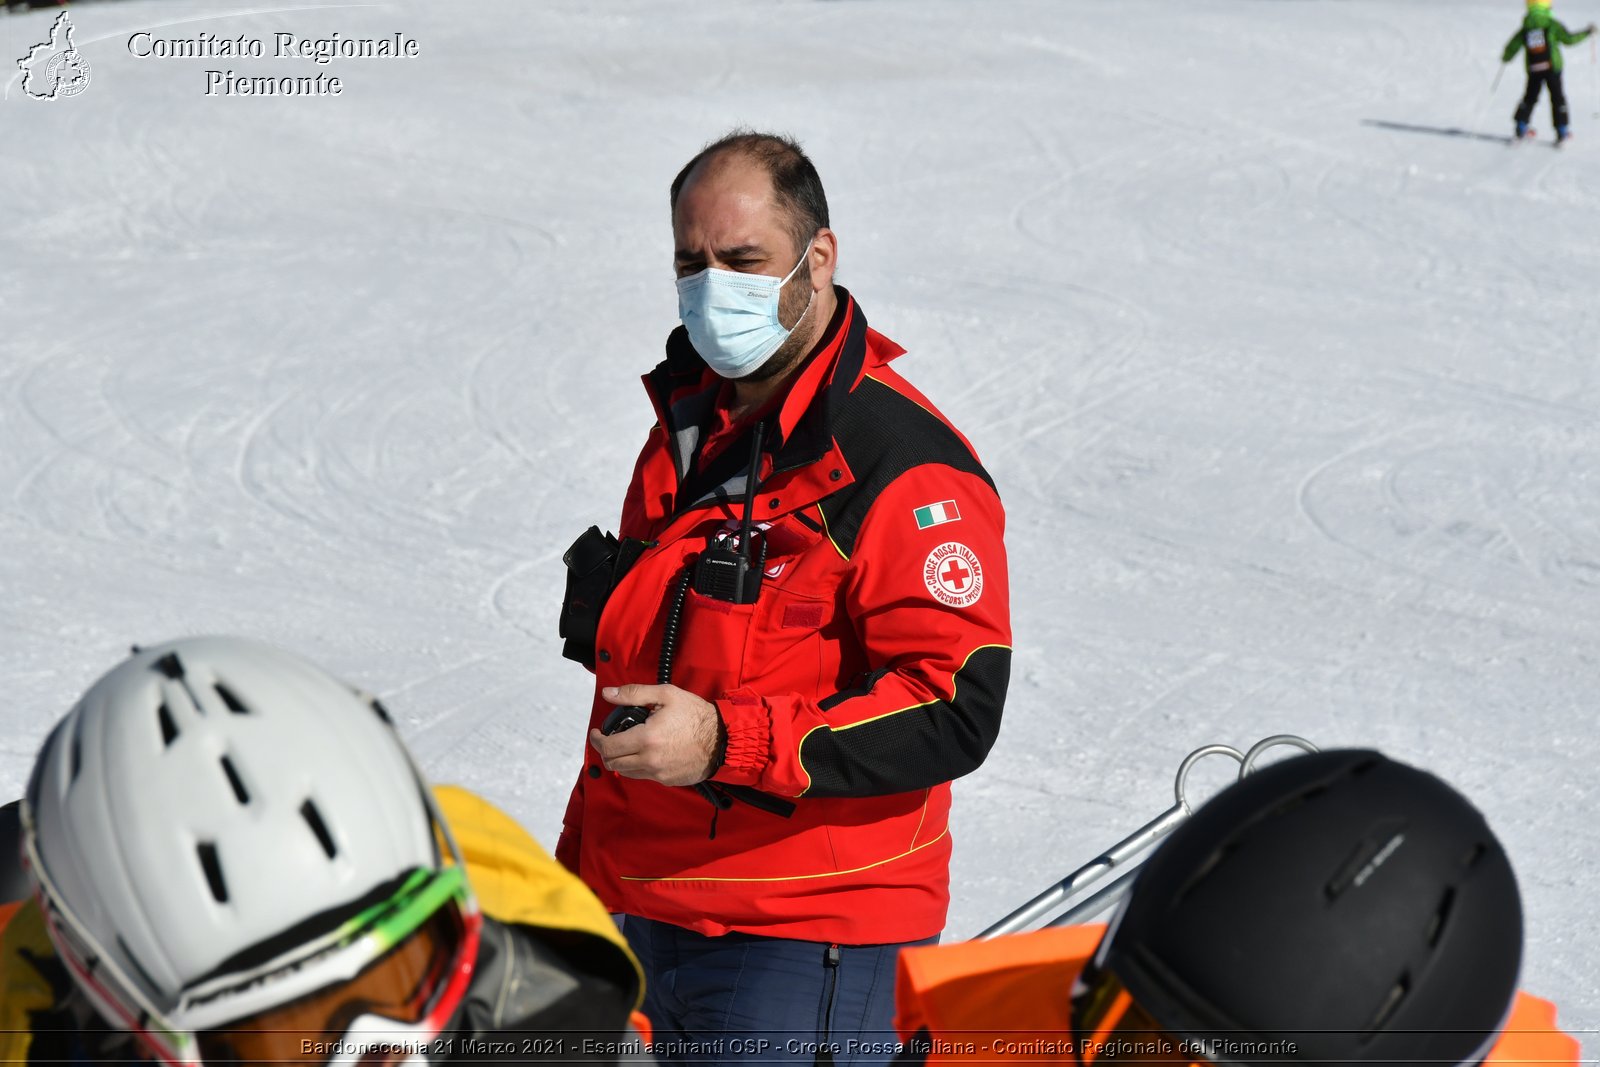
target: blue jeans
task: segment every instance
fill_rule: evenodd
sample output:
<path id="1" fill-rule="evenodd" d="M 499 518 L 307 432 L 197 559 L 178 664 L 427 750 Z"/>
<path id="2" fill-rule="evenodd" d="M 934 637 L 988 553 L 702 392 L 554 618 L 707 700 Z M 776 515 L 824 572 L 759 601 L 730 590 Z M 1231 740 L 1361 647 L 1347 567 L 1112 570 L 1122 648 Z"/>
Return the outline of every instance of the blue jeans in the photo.
<path id="1" fill-rule="evenodd" d="M 644 1010 L 654 1030 L 651 1048 L 658 1062 L 676 1064 L 831 1064 L 835 1067 L 876 1067 L 889 1062 L 899 1047 L 893 1027 L 896 961 L 903 944 L 854 946 L 779 939 L 743 933 L 709 937 L 675 926 L 629 915 L 624 922 L 624 935 L 645 969 L 646 983 Z M 935 944 L 937 937 L 908 944 Z"/>

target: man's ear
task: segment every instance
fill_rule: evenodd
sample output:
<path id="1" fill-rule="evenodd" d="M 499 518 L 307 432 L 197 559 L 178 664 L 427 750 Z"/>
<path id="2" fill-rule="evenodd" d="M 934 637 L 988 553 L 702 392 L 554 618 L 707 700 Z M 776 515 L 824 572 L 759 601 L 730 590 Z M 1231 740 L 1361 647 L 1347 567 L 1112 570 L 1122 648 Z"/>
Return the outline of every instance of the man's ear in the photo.
<path id="1" fill-rule="evenodd" d="M 810 265 L 814 289 L 823 290 L 831 286 L 836 268 L 838 251 L 836 234 L 830 229 L 825 227 L 818 230 L 811 243 Z"/>

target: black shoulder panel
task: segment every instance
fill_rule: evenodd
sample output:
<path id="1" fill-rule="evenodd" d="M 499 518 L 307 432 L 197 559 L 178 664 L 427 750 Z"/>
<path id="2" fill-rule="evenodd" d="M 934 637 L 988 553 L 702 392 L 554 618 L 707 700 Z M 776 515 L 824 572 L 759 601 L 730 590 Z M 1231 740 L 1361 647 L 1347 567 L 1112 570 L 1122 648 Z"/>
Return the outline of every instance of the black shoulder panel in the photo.
<path id="1" fill-rule="evenodd" d="M 868 511 L 881 492 L 905 471 L 926 464 L 940 464 L 977 476 L 993 488 L 995 484 L 960 436 L 937 416 L 909 398 L 869 376 L 861 381 L 835 415 L 832 434 L 856 479 L 852 485 L 820 502 L 832 540 L 847 557 L 853 552 L 854 541 Z"/>
<path id="2" fill-rule="evenodd" d="M 912 791 L 951 781 L 979 767 L 997 737 L 1009 680 L 1011 649 L 989 645 L 975 651 L 955 676 L 953 698 L 907 709 L 843 729 L 820 729 L 809 732 L 800 748 L 801 763 L 813 782 L 804 795 L 810 797 L 872 796 Z M 859 690 L 843 696 L 862 696 Z"/>

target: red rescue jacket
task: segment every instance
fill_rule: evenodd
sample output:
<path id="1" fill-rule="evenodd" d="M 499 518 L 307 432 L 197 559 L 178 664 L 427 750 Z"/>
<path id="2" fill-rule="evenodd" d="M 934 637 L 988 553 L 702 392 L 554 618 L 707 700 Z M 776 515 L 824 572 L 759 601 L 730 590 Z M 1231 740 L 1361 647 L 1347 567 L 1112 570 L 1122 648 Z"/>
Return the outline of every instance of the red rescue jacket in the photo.
<path id="1" fill-rule="evenodd" d="M 584 878 L 609 908 L 717 935 L 731 930 L 852 945 L 928 938 L 943 928 L 948 902 L 950 781 L 980 765 L 997 735 L 1011 657 L 1002 505 L 967 440 L 887 364 L 904 350 L 873 331 L 848 293 L 838 288 L 838 312 L 768 423 L 751 510 L 767 545 L 762 589 L 755 604 L 736 604 L 687 593 L 670 681 L 715 703 L 727 729 L 726 757 L 712 784 L 753 790 L 794 803 L 788 818 L 743 802 L 719 812 L 697 791 L 613 775 L 588 746 L 556 855 Z M 677 329 L 668 340 L 668 359 L 644 379 L 658 413 L 627 493 L 619 534 L 652 543 L 617 585 L 599 618 L 593 726 L 612 708 L 597 695 L 600 686 L 655 682 L 667 615 L 679 578 L 718 533 L 736 529 L 744 514 L 752 428 L 710 457 L 700 456 L 721 384 Z"/>
<path id="2" fill-rule="evenodd" d="M 896 1029 L 911 1047 L 894 1062 L 912 1064 L 1075 1062 L 1069 994 L 1080 971 L 1092 957 L 1106 929 L 1099 924 L 1041 930 L 987 940 L 907 949 L 899 956 L 896 995 Z M 1557 1027 L 1554 1004 L 1519 991 L 1499 1037 L 1484 1062 L 1487 1067 L 1540 1064 L 1550 1067 L 1578 1067 L 1579 1043 Z"/>

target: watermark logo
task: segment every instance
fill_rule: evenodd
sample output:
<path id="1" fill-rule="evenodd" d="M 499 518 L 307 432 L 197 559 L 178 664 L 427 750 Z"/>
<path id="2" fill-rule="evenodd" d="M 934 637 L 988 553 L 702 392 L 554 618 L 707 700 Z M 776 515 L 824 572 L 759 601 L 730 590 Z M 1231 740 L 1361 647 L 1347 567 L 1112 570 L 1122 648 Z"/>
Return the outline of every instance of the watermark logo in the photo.
<path id="1" fill-rule="evenodd" d="M 20 88 L 27 97 L 38 100 L 53 100 L 79 95 L 87 88 L 91 77 L 91 69 L 87 59 L 73 45 L 73 27 L 68 12 L 63 11 L 53 23 L 49 39 L 30 48 L 27 54 L 16 62 L 23 75 Z"/>

